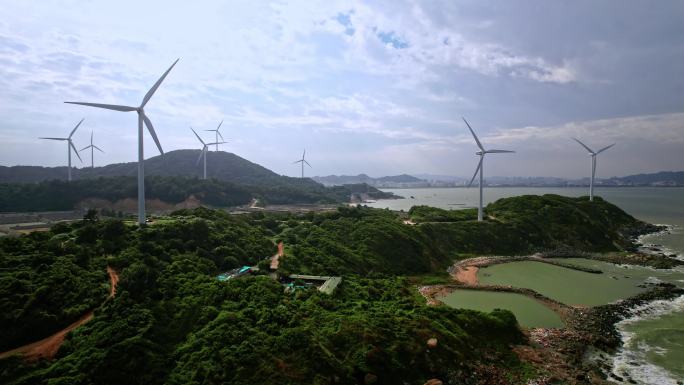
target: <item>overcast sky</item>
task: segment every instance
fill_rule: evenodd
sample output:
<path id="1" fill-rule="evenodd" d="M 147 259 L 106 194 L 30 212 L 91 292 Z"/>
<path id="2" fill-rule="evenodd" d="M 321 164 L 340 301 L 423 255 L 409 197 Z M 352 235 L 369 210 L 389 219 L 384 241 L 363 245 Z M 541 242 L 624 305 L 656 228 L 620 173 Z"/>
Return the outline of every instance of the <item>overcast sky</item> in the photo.
<path id="1" fill-rule="evenodd" d="M 86 146 L 93 129 L 96 143 L 107 152 L 95 156 L 98 164 L 136 160 L 136 115 L 64 104 L 63 100 L 138 105 L 146 91 L 178 56 L 180 60 L 146 108 L 165 150 L 199 147 L 189 128 L 211 129 L 224 119 L 222 133 L 231 142 L 222 148 L 285 175 L 298 175 L 298 165 L 292 164 L 306 147 L 312 175 L 367 173 L 374 176 L 404 173 L 426 173 L 471 176 L 477 163 L 475 144 L 460 116 L 466 116 L 486 147 L 515 150 L 518 154 L 494 154 L 485 162 L 485 175 L 580 177 L 588 173 L 589 160 L 583 149 L 569 138 L 576 136 L 597 149 L 617 141 L 617 145 L 601 155 L 597 174 L 601 177 L 684 168 L 684 1 L 548 1 L 331 1 L 129 1 L 36 1 L 2 0 L 0 26 L 0 165 L 62 165 L 67 161 L 63 144 L 36 139 L 40 136 L 65 136 L 82 117 L 86 120 L 74 137 L 78 148 Z M 158 154 L 149 134 L 145 135 L 146 158 Z"/>

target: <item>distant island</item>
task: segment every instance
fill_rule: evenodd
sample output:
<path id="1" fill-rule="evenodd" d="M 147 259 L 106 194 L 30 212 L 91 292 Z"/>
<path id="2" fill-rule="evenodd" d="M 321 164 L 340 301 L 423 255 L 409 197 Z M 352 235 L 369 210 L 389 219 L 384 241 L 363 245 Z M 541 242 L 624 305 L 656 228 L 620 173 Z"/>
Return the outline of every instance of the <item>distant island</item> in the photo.
<path id="1" fill-rule="evenodd" d="M 469 182 L 468 178 L 456 176 L 428 174 L 419 174 L 411 175 L 405 174 L 374 178 L 362 173 L 355 176 L 341 175 L 318 176 L 312 177 L 313 180 L 327 186 L 338 186 L 353 183 L 364 183 L 377 188 L 412 188 L 435 187 L 465 187 Z M 630 175 L 622 177 L 597 178 L 595 182 L 598 186 L 613 187 L 647 186 L 658 187 L 669 187 L 684 186 L 684 171 L 664 171 L 655 173 Z M 574 179 L 555 177 L 510 177 L 494 176 L 485 178 L 485 185 L 490 186 L 513 187 L 583 187 L 589 185 L 589 178 Z"/>

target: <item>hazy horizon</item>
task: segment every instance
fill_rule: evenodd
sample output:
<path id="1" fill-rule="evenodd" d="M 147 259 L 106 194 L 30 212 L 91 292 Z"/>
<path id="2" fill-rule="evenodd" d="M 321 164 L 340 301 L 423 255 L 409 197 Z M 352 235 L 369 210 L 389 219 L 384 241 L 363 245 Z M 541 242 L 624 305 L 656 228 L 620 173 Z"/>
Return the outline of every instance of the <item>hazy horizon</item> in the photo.
<path id="1" fill-rule="evenodd" d="M 589 173 L 589 157 L 571 138 L 576 136 L 596 149 L 616 141 L 617 145 L 599 156 L 597 178 L 682 169 L 684 153 L 684 3 L 676 1 L 649 2 L 593 1 L 500 2 L 471 0 L 456 2 L 277 2 L 255 4 L 251 2 L 161 3 L 84 3 L 71 0 L 30 3 L 13 0 L 4 2 L 0 27 L 0 165 L 65 166 L 64 144 L 38 140 L 38 136 L 65 136 L 82 117 L 86 120 L 73 139 L 79 149 L 88 144 L 91 130 L 95 131 L 95 142 L 107 153 L 95 155 L 96 165 L 136 161 L 136 115 L 63 104 L 64 100 L 137 105 L 149 87 L 177 57 L 182 58 L 146 108 L 165 151 L 200 148 L 190 129 L 213 129 L 223 119 L 222 133 L 229 143 L 221 147 L 280 174 L 298 176 L 300 166 L 292 164 L 306 147 L 310 175 L 358 175 L 437 174 L 470 177 L 477 165 L 476 146 L 460 116 L 466 116 L 486 147 L 516 150 L 518 154 L 496 154 L 485 160 L 485 176 L 551 176 L 580 179 Z M 145 158 L 159 154 L 146 132 Z M 214 133 L 200 132 L 208 140 Z"/>
<path id="2" fill-rule="evenodd" d="M 401 172 L 394 174 L 372 174 L 365 172 L 361 172 L 354 174 L 318 174 L 312 173 L 304 175 L 308 178 L 320 178 L 336 176 L 339 177 L 355 177 L 363 174 L 371 178 L 378 178 L 405 175 L 409 175 L 421 179 L 449 182 L 450 181 L 470 180 L 473 175 L 436 174 L 425 172 L 417 172 L 411 173 L 405 172 Z M 526 176 L 516 175 L 494 175 L 485 176 L 485 180 L 499 179 L 504 178 L 554 178 L 572 180 L 588 179 L 588 176 L 571 177 L 567 177 L 551 175 L 530 175 Z M 45 166 L 41 165 L 20 164 L 6 167 L 62 167 L 66 168 L 66 165 Z M 72 169 L 81 169 L 86 170 L 91 168 L 90 165 L 86 165 L 86 161 L 82 164 L 72 164 Z M 121 162 L 116 162 L 105 164 L 96 164 L 95 167 L 104 167 L 115 164 L 128 163 L 135 164 L 136 160 Z M 606 179 L 624 177 L 637 174 L 627 174 L 623 175 L 614 175 L 602 177 L 597 177 L 597 179 Z M 665 172 L 684 172 L 684 170 L 660 170 L 652 173 Z M 200 151 L 199 149 L 175 149 L 182 150 Z M 299 175 L 278 174 L 281 175 L 299 177 Z M 198 165 L 198 171 L 200 170 Z M 270 170 L 276 172 L 275 170 Z"/>

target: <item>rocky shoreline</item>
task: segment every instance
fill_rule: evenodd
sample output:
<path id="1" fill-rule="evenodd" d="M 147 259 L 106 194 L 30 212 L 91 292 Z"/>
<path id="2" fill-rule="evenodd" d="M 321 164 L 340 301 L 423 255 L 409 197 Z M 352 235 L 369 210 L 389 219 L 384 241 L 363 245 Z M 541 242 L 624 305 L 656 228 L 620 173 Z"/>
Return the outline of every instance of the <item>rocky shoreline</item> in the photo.
<path id="1" fill-rule="evenodd" d="M 634 379 L 613 373 L 611 358 L 623 344 L 617 323 L 633 315 L 634 308 L 658 300 L 672 300 L 684 294 L 684 290 L 670 283 L 651 284 L 647 291 L 615 303 L 587 308 L 572 307 L 546 297 L 532 290 L 507 286 L 478 285 L 477 280 L 473 282 L 459 282 L 457 278 L 461 272 L 473 267 L 478 268 L 504 263 L 520 261 L 537 261 L 596 274 L 600 271 L 557 261 L 550 261 L 545 258 L 587 258 L 617 264 L 626 264 L 644 266 L 661 269 L 670 269 L 684 264 L 684 262 L 664 253 L 656 246 L 650 246 L 652 252 L 644 252 L 642 244 L 638 242 L 638 237 L 655 232 L 667 231 L 667 227 L 645 224 L 627 232 L 635 247 L 628 251 L 602 254 L 582 252 L 575 250 L 560 250 L 527 256 L 481 257 L 458 261 L 447 270 L 456 281 L 451 285 L 424 286 L 418 289 L 431 306 L 440 304 L 439 298 L 454 290 L 464 289 L 514 292 L 533 298 L 558 313 L 566 325 L 565 329 L 551 329 L 537 328 L 524 330 L 531 344 L 516 346 L 515 350 L 520 359 L 533 365 L 542 375 L 527 383 L 540 385 L 557 383 L 578 384 L 612 384 L 616 381 L 628 383 L 637 383 Z"/>

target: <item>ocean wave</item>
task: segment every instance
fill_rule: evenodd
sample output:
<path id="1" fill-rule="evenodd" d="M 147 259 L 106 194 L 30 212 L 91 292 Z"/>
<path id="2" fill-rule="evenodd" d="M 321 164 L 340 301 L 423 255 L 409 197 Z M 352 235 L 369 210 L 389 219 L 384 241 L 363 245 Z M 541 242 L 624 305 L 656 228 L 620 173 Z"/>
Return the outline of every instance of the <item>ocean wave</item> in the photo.
<path id="1" fill-rule="evenodd" d="M 660 243 L 652 243 L 647 240 L 669 234 L 680 234 L 684 233 L 684 229 L 680 226 L 667 224 L 655 224 L 658 226 L 663 226 L 666 228 L 657 232 L 641 235 L 636 238 L 637 242 L 644 245 L 640 247 L 641 251 L 650 254 L 658 254 L 675 255 L 675 259 L 684 261 L 684 253 L 680 250 L 674 250 Z M 661 251 L 652 251 L 648 249 L 650 247 L 656 247 Z"/>
<path id="2" fill-rule="evenodd" d="M 673 374 L 663 368 L 648 362 L 646 352 L 653 352 L 664 355 L 667 351 L 663 348 L 650 346 L 642 341 L 638 342 L 637 346 L 633 346 L 636 334 L 627 330 L 627 326 L 644 320 L 659 318 L 675 312 L 684 312 L 684 295 L 672 300 L 658 300 L 636 307 L 630 311 L 630 316 L 615 325 L 621 335 L 624 346 L 613 356 L 612 375 L 608 377 L 612 382 L 625 383 L 617 378 L 629 378 L 640 384 L 652 385 L 677 385 L 681 380 L 676 379 Z"/>

